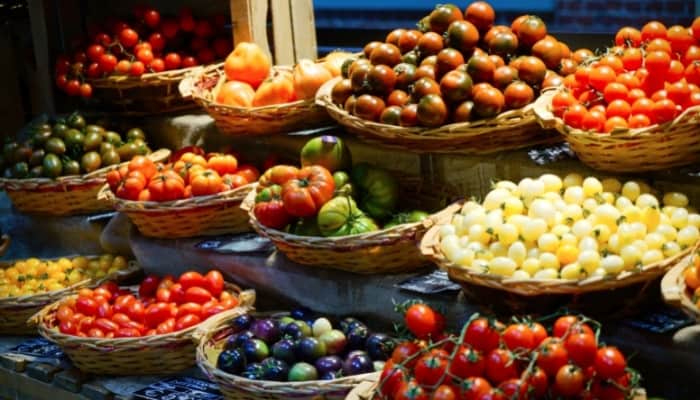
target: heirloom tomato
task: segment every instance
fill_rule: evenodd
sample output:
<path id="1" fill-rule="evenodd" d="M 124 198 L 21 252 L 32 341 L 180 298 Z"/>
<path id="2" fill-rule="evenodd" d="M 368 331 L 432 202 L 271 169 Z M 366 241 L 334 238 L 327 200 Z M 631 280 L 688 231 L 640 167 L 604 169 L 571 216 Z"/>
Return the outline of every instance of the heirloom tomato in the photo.
<path id="1" fill-rule="evenodd" d="M 360 192 L 360 208 L 373 218 L 382 219 L 388 218 L 395 210 L 398 204 L 399 192 L 399 186 L 397 181 L 388 171 L 378 168 L 373 167 L 366 163 L 362 163 L 355 166 L 352 170 L 351 176 L 354 183 Z"/>
<path id="2" fill-rule="evenodd" d="M 323 205 L 318 213 L 317 222 L 320 233 L 324 236 L 342 236 L 358 234 L 378 230 L 378 226 L 373 220 L 362 213 L 357 207 L 353 199 L 346 196 L 339 196 L 332 199 Z"/>
<path id="3" fill-rule="evenodd" d="M 259 180 L 258 191 L 262 190 L 264 188 L 274 185 L 284 185 L 288 181 L 296 177 L 299 170 L 296 167 L 287 165 L 276 165 L 266 170 Z"/>
<path id="4" fill-rule="evenodd" d="M 171 170 L 155 175 L 149 182 L 148 189 L 151 199 L 157 201 L 171 201 L 179 199 L 183 197 L 185 184 L 183 179 L 178 174 Z"/>
<path id="5" fill-rule="evenodd" d="M 216 171 L 208 169 L 197 173 L 191 178 L 190 183 L 192 189 L 192 193 L 194 196 L 209 195 L 217 193 L 222 190 L 222 179 Z"/>
<path id="6" fill-rule="evenodd" d="M 326 202 L 332 198 L 335 190 L 335 186 L 333 178 L 331 174 L 326 168 L 319 166 L 310 166 L 300 169 L 295 177 L 284 184 L 282 190 L 282 197 L 285 208 L 290 215 L 298 217 L 310 217 L 316 215 L 318 211 Z"/>
<path id="7" fill-rule="evenodd" d="M 256 91 L 252 104 L 255 107 L 266 106 L 271 105 L 288 103 L 296 100 L 296 96 L 291 74 L 287 72 L 280 72 L 274 74 L 262 82 Z"/>
<path id="8" fill-rule="evenodd" d="M 276 229 L 282 229 L 290 223 L 292 218 L 286 210 L 282 201 L 282 186 L 274 184 L 262 189 L 256 196 L 254 210 L 254 214 L 260 223 L 265 226 Z"/>

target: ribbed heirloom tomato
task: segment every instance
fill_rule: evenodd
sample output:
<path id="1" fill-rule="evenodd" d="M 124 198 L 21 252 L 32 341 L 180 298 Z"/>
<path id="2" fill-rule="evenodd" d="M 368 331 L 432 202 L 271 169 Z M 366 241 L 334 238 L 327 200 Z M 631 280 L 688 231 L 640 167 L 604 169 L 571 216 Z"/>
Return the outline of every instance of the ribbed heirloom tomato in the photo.
<path id="1" fill-rule="evenodd" d="M 329 200 L 333 197 L 335 186 L 333 178 L 328 170 L 320 166 L 310 166 L 300 169 L 294 178 L 284 183 L 282 190 L 282 197 L 285 209 L 290 215 L 298 217 L 308 217 L 316 215 L 317 211 Z"/>

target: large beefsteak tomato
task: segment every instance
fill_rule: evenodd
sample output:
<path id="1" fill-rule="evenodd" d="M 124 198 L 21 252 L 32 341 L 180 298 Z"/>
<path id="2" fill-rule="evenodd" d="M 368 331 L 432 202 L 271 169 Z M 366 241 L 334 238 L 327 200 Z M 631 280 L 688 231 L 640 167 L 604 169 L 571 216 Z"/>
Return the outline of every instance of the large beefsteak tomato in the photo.
<path id="1" fill-rule="evenodd" d="M 366 163 L 362 163 L 355 166 L 352 170 L 351 175 L 353 182 L 360 191 L 360 208 L 370 216 L 377 219 L 385 219 L 391 216 L 396 209 L 399 196 L 399 185 L 397 180 L 387 171 L 383 169 L 374 167 Z"/>
<path id="2" fill-rule="evenodd" d="M 325 168 L 320 166 L 305 167 L 298 171 L 295 178 L 288 181 L 283 185 L 282 196 L 285 208 L 290 215 L 303 218 L 315 216 L 320 208 L 333 197 L 335 189 L 335 185 L 332 174 Z"/>
<path id="3" fill-rule="evenodd" d="M 355 201 L 351 198 L 346 196 L 337 196 L 326 203 L 321 209 L 318 214 L 317 221 L 319 230 L 323 236 L 342 236 L 359 234 L 367 232 L 375 231 L 379 229 L 376 223 L 357 208 Z"/>
<path id="4" fill-rule="evenodd" d="M 285 209 L 282 200 L 282 187 L 279 185 L 272 185 L 261 190 L 256 196 L 254 210 L 254 214 L 260 223 L 265 226 L 276 229 L 283 229 L 289 224 L 292 218 Z"/>

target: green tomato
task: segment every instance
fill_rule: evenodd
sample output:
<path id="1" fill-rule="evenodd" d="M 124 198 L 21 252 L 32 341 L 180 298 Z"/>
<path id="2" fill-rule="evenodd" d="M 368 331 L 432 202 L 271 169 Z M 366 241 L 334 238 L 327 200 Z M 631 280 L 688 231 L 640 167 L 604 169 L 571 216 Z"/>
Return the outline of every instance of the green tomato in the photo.
<path id="1" fill-rule="evenodd" d="M 374 231 L 379 229 L 375 222 L 370 218 L 363 214 L 357 207 L 355 202 L 352 198 L 344 196 L 340 196 L 332 199 L 325 204 L 319 211 L 317 218 L 318 228 L 323 236 L 343 236 L 359 234 Z"/>
<path id="2" fill-rule="evenodd" d="M 145 141 L 146 137 L 145 134 L 142 129 L 138 128 L 133 128 L 128 131 L 127 130 L 126 138 L 127 136 L 127 141 L 132 141 L 136 139 L 140 139 Z"/>
<path id="3" fill-rule="evenodd" d="M 31 178 L 35 178 L 42 177 L 43 175 L 43 168 L 41 165 L 37 165 L 37 166 L 32 167 L 29 172 L 29 177 Z"/>
<path id="4" fill-rule="evenodd" d="M 27 178 L 29 174 L 29 167 L 27 162 L 22 161 L 17 163 L 13 165 L 12 170 L 12 174 L 13 178 L 20 179 Z"/>
<path id="5" fill-rule="evenodd" d="M 336 189 L 335 194 L 337 196 L 347 196 L 352 197 L 356 194 L 354 185 L 350 181 L 350 176 L 346 172 L 342 171 L 336 171 L 333 175 L 333 177 Z"/>
<path id="6" fill-rule="evenodd" d="M 149 149 L 146 143 L 143 139 L 138 138 L 133 140 L 130 142 L 136 146 L 136 154 L 139 155 L 145 155 L 149 153 Z"/>
<path id="7" fill-rule="evenodd" d="M 100 168 L 102 163 L 101 156 L 96 152 L 92 151 L 84 154 L 81 160 L 81 168 L 84 172 L 89 173 L 94 171 Z"/>
<path id="8" fill-rule="evenodd" d="M 43 169 L 44 173 L 47 177 L 54 178 L 59 176 L 62 174 L 63 168 L 61 161 L 57 155 L 52 153 L 48 153 L 44 158 L 42 164 Z"/>
<path id="9" fill-rule="evenodd" d="M 369 164 L 361 163 L 354 167 L 351 174 L 353 183 L 356 185 L 360 193 L 360 208 L 370 216 L 377 219 L 385 219 L 391 216 L 395 212 L 399 198 L 399 185 L 397 180 L 387 171 L 383 169 L 370 166 Z"/>
<path id="10" fill-rule="evenodd" d="M 42 164 L 45 153 L 44 149 L 37 149 L 32 152 L 32 153 L 29 159 L 29 166 L 32 167 L 38 166 Z"/>
<path id="11" fill-rule="evenodd" d="M 132 142 L 129 142 L 118 147 L 117 152 L 121 160 L 127 161 L 132 159 L 135 155 L 139 154 L 139 150 L 137 145 Z"/>
<path id="12" fill-rule="evenodd" d="M 65 133 L 67 132 L 69 128 L 65 123 L 59 123 L 61 122 L 54 124 L 53 129 L 52 127 L 53 136 L 63 139 L 65 137 Z"/>
<path id="13" fill-rule="evenodd" d="M 112 144 L 108 142 L 104 142 L 104 140 L 100 145 L 99 152 L 102 154 L 112 150 L 116 151 L 116 147 Z"/>
<path id="14" fill-rule="evenodd" d="M 426 212 L 418 210 L 413 211 L 400 213 L 395 215 L 391 220 L 384 225 L 384 229 L 390 228 L 394 226 L 403 224 L 408 223 L 413 223 L 420 222 L 429 217 L 429 214 Z"/>
<path id="15" fill-rule="evenodd" d="M 70 129 L 66 132 L 64 141 L 67 147 L 78 147 L 82 148 L 84 141 L 85 137 L 82 132 L 76 129 Z"/>
<path id="16" fill-rule="evenodd" d="M 86 122 L 83 116 L 77 113 L 74 113 L 68 117 L 68 125 L 73 128 L 76 129 L 82 130 L 86 126 Z"/>
<path id="17" fill-rule="evenodd" d="M 77 161 L 73 160 L 64 160 L 63 167 L 63 174 L 66 175 L 79 175 L 80 173 L 80 165 Z"/>
<path id="18" fill-rule="evenodd" d="M 6 162 L 10 163 L 14 163 L 15 161 L 15 155 L 18 148 L 19 150 L 19 144 L 16 142 L 8 142 L 10 143 L 6 143 L 3 147 L 3 155 Z"/>
<path id="19" fill-rule="evenodd" d="M 113 131 L 108 131 L 104 133 L 103 134 L 103 139 L 104 141 L 112 144 L 113 145 L 118 147 L 122 145 L 123 143 L 121 136 L 117 133 Z"/>
<path id="20" fill-rule="evenodd" d="M 339 170 L 349 170 L 352 165 L 351 156 L 349 150 L 340 138 L 330 135 L 325 135 L 311 139 L 307 142 L 302 149 L 300 158 L 302 167 L 313 165 L 319 165 L 324 167 L 332 173 Z"/>
<path id="21" fill-rule="evenodd" d="M 93 124 L 89 125 L 88 124 L 85 128 L 85 133 L 88 134 L 94 132 L 99 133 L 101 136 L 105 131 L 105 129 L 101 126 Z"/>
<path id="22" fill-rule="evenodd" d="M 119 164 L 121 161 L 119 155 L 116 150 L 112 149 L 101 153 L 102 165 L 105 166 Z"/>
<path id="23" fill-rule="evenodd" d="M 66 150 L 66 146 L 64 141 L 57 137 L 52 137 L 45 143 L 44 148 L 46 152 L 51 153 L 57 155 L 61 155 L 65 154 Z"/>
<path id="24" fill-rule="evenodd" d="M 291 224 L 290 225 L 289 233 L 302 236 L 321 236 L 317 223 L 316 218 L 302 218 Z"/>
<path id="25" fill-rule="evenodd" d="M 52 131 L 50 129 L 48 130 L 39 130 L 35 131 L 33 135 L 33 139 L 36 144 L 40 146 L 44 145 L 45 142 L 50 139 L 52 135 Z"/>
<path id="26" fill-rule="evenodd" d="M 99 149 L 102 143 L 102 135 L 98 132 L 88 132 L 85 136 L 83 143 L 83 150 L 87 152 L 91 151 L 95 151 Z"/>
<path id="27" fill-rule="evenodd" d="M 313 365 L 304 362 L 300 362 L 293 365 L 290 370 L 288 374 L 288 381 L 292 382 L 307 381 L 316 380 L 318 377 L 318 373 L 316 369 Z"/>

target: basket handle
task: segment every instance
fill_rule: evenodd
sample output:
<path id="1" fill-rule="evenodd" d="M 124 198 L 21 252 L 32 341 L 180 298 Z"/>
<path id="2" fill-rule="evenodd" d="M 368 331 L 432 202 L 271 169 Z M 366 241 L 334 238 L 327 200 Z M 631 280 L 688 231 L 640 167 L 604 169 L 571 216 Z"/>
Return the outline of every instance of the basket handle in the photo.
<path id="1" fill-rule="evenodd" d="M 254 304 L 256 295 L 254 290 L 247 290 L 240 292 L 238 296 L 239 302 L 238 306 L 215 315 L 209 318 L 205 321 L 199 324 L 196 329 L 192 332 L 191 336 L 194 343 L 198 345 L 207 333 L 211 331 L 225 321 L 254 310 Z"/>
<path id="2" fill-rule="evenodd" d="M 533 110 L 538 122 L 544 129 L 551 129 L 556 126 L 557 120 L 553 113 L 551 112 L 550 107 L 552 99 L 559 89 L 557 88 L 553 88 L 543 92 L 540 96 L 534 103 Z"/>
<path id="3" fill-rule="evenodd" d="M 464 202 L 460 200 L 451 204 L 442 210 L 434 214 L 430 218 L 426 218 L 423 222 L 424 227 L 429 228 L 438 225 L 442 225 L 450 222 L 453 215 L 457 213 L 462 207 Z"/>
<path id="4" fill-rule="evenodd" d="M 674 306 L 680 306 L 682 300 L 683 292 L 685 289 L 684 284 L 680 284 L 683 272 L 684 272 L 688 265 L 686 261 L 690 259 L 693 256 L 689 256 L 682 260 L 665 274 L 661 282 L 661 291 L 664 301 L 668 304 Z"/>
<path id="5" fill-rule="evenodd" d="M 340 77 L 335 77 L 326 82 L 320 86 L 316 93 L 315 100 L 316 104 L 322 107 L 332 106 L 333 104 L 331 100 L 331 93 L 334 86 L 344 78 Z"/>
<path id="6" fill-rule="evenodd" d="M 6 252 L 9 247 L 11 240 L 10 236 L 7 234 L 2 234 L 2 236 L 0 236 L 0 256 L 1 256 Z"/>

